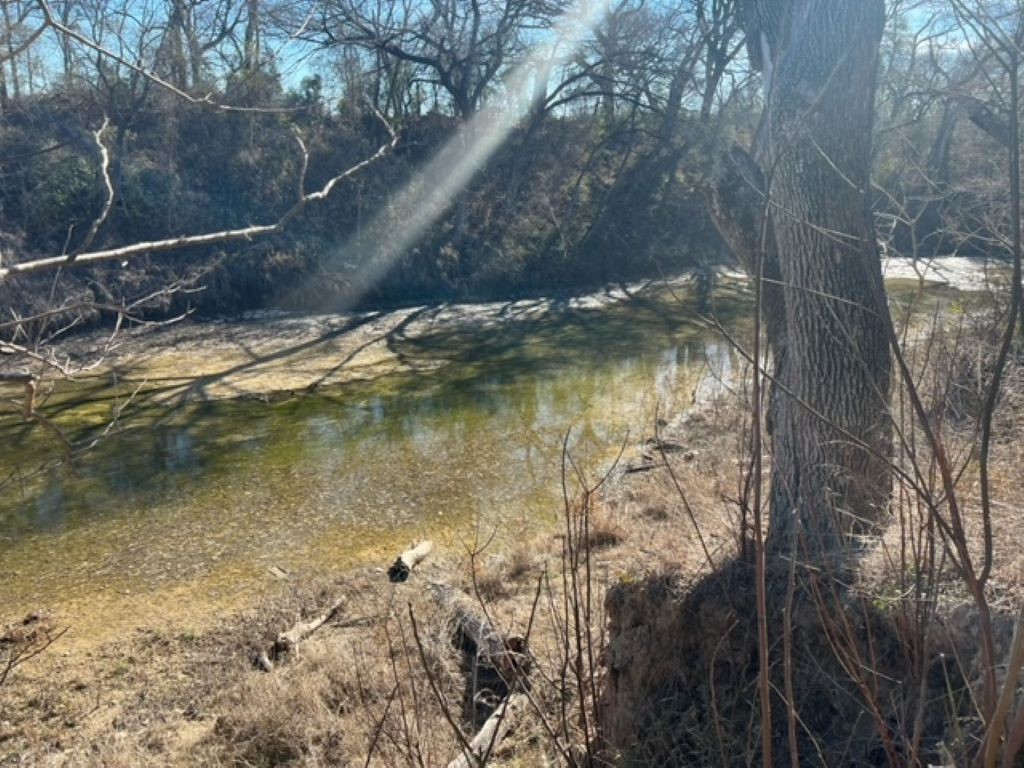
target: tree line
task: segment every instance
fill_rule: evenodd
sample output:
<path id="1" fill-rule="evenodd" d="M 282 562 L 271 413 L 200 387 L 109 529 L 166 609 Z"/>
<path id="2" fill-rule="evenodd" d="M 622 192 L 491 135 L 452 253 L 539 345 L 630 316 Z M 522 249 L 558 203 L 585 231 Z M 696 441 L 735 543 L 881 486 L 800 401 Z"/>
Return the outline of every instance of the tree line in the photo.
<path id="1" fill-rule="evenodd" d="M 529 106 L 502 147 L 483 164 L 452 205 L 389 270 L 363 301 L 431 300 L 566 288 L 676 271 L 722 249 L 702 205 L 697 178 L 726 69 L 740 50 L 732 3 L 681 2 L 659 9 L 631 0 L 612 6 L 598 27 L 579 31 L 576 43 L 550 38 L 555 19 L 571 15 L 558 34 L 574 31 L 570 8 L 530 0 L 498 2 L 272 4 L 263 2 L 43 3 L 33 0 L 6 5 L 0 69 L 0 251 L 4 265 L 276 220 L 293 203 L 304 164 L 307 190 L 372 154 L 394 129 L 400 137 L 394 149 L 285 229 L 259 241 L 191 248 L 172 259 L 150 257 L 62 274 L 63 292 L 105 301 L 125 293 L 137 295 L 203 271 L 207 290 L 188 299 L 213 311 L 230 311 L 282 300 L 301 281 L 325 307 L 341 305 L 358 260 L 330 258 L 374 217 L 387 212 L 391 197 L 483 108 L 503 110 L 514 97 L 506 81 L 512 69 L 528 67 Z M 5 301 L 25 314 L 45 309 L 49 278 L 4 280 Z"/>
<path id="2" fill-rule="evenodd" d="M 232 311 L 288 301 L 331 308 L 362 304 L 483 297 L 588 286 L 658 275 L 732 258 L 710 218 L 707 196 L 729 142 L 749 143 L 755 135 L 760 105 L 761 40 L 747 34 L 756 4 L 733 0 L 624 0 L 592 5 L 555 0 L 370 0 L 123 0 L 18 0 L 4 4 L 0 46 L 0 266 L 160 240 L 276 222 L 296 201 L 296 184 L 313 189 L 374 153 L 396 131 L 395 148 L 269 236 L 188 247 L 173 257 L 150 255 L 62 272 L 60 292 L 77 306 L 154 295 L 157 308 L 179 307 L 185 299 L 159 291 L 162 286 L 206 286 L 186 301 L 209 311 Z M 872 189 L 881 237 L 891 251 L 919 257 L 943 253 L 999 255 L 1007 230 L 1007 191 L 992 172 L 1005 141 L 1007 83 L 980 35 L 958 22 L 955 0 L 901 0 L 887 5 L 881 49 Z M 416 182 L 416 174 L 484 110 L 508 110 L 525 101 L 509 135 L 435 219 L 367 289 L 351 289 L 364 255 L 350 248 L 373 218 L 387 217 L 396 191 Z M 0 281 L 3 302 L 21 317 L 52 309 L 50 276 Z M 1012 15 L 1013 3 L 992 11 Z"/>

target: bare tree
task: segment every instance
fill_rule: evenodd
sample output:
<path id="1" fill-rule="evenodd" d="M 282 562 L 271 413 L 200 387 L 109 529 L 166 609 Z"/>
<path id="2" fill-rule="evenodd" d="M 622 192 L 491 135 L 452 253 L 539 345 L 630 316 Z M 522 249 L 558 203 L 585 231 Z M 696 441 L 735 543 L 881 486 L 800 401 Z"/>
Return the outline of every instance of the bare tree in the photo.
<path id="1" fill-rule="evenodd" d="M 26 275 L 62 271 L 78 266 L 127 261 L 136 257 L 254 239 L 282 232 L 308 205 L 324 201 L 346 181 L 390 152 L 399 139 L 389 122 L 381 118 L 387 137 L 381 145 L 361 160 L 330 175 L 320 174 L 317 189 L 306 189 L 310 154 L 301 136 L 296 132 L 294 197 L 283 211 L 268 221 L 95 248 L 97 236 L 111 217 L 121 187 L 120 168 L 124 158 L 126 139 L 135 117 L 154 88 L 180 103 L 207 110 L 234 113 L 280 112 L 280 106 L 235 107 L 217 103 L 208 93 L 197 96 L 158 74 L 162 46 L 159 22 L 140 13 L 133 15 L 123 8 L 90 7 L 57 14 L 45 0 L 37 0 L 39 28 L 14 51 L 14 56 L 48 31 L 59 40 L 70 61 L 96 61 L 92 80 L 95 90 L 101 94 L 99 108 L 105 116 L 92 137 L 103 199 L 92 222 L 72 246 L 73 223 L 68 222 L 64 247 L 51 255 L 20 249 L 19 238 L 7 238 L 0 259 L 0 287 L 7 288 Z M 62 303 L 57 296 L 37 319 L 55 318 L 80 300 Z M 19 318 L 4 325 L 5 336 L 18 335 Z M 17 345 L 5 345 L 5 352 L 26 354 L 34 351 Z M 79 60 L 71 51 L 86 52 Z M 80 29 L 81 25 L 89 28 L 89 34 Z M 83 137 L 75 135 L 78 144 Z"/>
<path id="2" fill-rule="evenodd" d="M 495 86 L 499 77 L 523 49 L 526 32 L 546 22 L 548 9 L 539 0 L 431 0 L 424 4 L 405 0 L 396 3 L 347 0 L 327 0 L 318 10 L 320 17 L 319 28 L 310 37 L 324 46 L 355 45 L 377 53 L 387 59 L 408 63 L 419 68 L 423 82 L 440 88 L 449 96 L 454 113 L 466 121 L 477 111 L 489 89 Z"/>

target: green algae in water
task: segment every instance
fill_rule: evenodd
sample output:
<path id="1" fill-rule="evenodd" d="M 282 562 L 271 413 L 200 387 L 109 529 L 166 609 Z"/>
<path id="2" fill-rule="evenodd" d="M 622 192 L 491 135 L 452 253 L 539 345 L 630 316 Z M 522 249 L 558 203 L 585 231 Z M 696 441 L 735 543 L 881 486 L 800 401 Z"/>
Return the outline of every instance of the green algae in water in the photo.
<path id="1" fill-rule="evenodd" d="M 573 451 L 595 474 L 610 463 L 627 433 L 635 446 L 652 431 L 655 415 L 670 416 L 687 407 L 710 356 L 716 369 L 735 364 L 723 340 L 689 312 L 693 297 L 683 293 L 646 293 L 630 301 L 581 308 L 555 302 L 515 302 L 488 316 L 467 311 L 460 320 L 387 336 L 391 363 L 358 372 L 362 379 L 268 402 L 246 399 L 193 402 L 165 397 L 194 383 L 186 374 L 198 353 L 183 346 L 179 370 L 156 380 L 128 371 L 59 385 L 44 404 L 42 413 L 77 442 L 98 436 L 139 386 L 116 428 L 89 453 L 43 472 L 33 471 L 61 455 L 53 435 L 38 424 L 11 417 L 0 421 L 0 461 L 9 475 L 0 504 L 0 612 L 6 616 L 41 607 L 57 608 L 81 634 L 102 637 L 130 620 L 142 623 L 211 614 L 219 607 L 252 604 L 252 591 L 269 582 L 268 567 L 328 573 L 370 560 L 384 564 L 412 538 L 427 536 L 455 545 L 479 528 L 508 542 L 554 520 L 560 509 L 561 440 L 573 428 Z M 724 324 L 749 336 L 750 291 L 744 283 L 722 284 L 713 310 Z M 254 324 L 224 327 L 252 333 Z M 274 365 L 298 365 L 284 355 Z M 344 362 L 325 359 L 327 370 Z"/>
<path id="2" fill-rule="evenodd" d="M 424 334 L 390 339 L 393 354 L 406 364 L 392 373 L 276 402 L 229 400 L 168 406 L 142 394 L 123 415 L 122 426 L 80 459 L 9 487 L 0 506 L 0 583 L 4 584 L 5 612 L 65 604 L 89 605 L 89 611 L 117 611 L 124 595 L 147 595 L 155 607 L 172 600 L 205 603 L 261 583 L 271 564 L 288 570 L 340 568 L 370 556 L 384 558 L 415 535 L 457 541 L 479 526 L 509 540 L 554 519 L 560 504 L 559 471 L 562 434 L 572 426 L 574 453 L 597 472 L 610 462 L 627 433 L 638 443 L 652 430 L 655 413 L 672 414 L 686 406 L 709 348 L 726 360 L 725 345 L 692 319 L 672 296 L 655 296 L 606 308 L 578 309 L 551 307 L 527 316 L 482 323 L 471 317 Z M 81 439 L 104 427 L 115 399 L 91 381 L 84 397 L 54 398 L 51 416 Z M 3 424 L 5 466 L 44 461 L 55 446 L 38 425 Z M 723 308 L 735 312 L 743 300 L 734 300 Z"/>

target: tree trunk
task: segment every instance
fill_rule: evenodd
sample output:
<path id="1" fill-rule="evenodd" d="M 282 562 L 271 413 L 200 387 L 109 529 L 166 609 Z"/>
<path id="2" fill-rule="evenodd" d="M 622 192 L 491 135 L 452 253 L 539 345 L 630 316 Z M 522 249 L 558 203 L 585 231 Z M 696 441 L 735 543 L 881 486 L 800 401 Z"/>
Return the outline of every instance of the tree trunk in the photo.
<path id="1" fill-rule="evenodd" d="M 778 297 L 767 283 L 765 312 L 774 359 L 774 383 L 770 409 L 773 463 L 769 548 L 787 554 L 795 545 L 804 560 L 829 561 L 848 552 L 859 534 L 873 531 L 884 513 L 890 491 L 891 435 L 889 417 L 890 360 L 886 332 L 887 308 L 878 304 L 881 269 L 870 209 L 869 174 L 877 57 L 884 21 L 884 0 L 749 0 L 743 23 L 748 37 L 758 42 L 766 102 L 756 156 L 770 200 L 763 274 L 771 281 L 775 269 L 783 287 Z M 759 225 L 762 217 L 746 214 L 746 229 Z M 784 350 L 776 349 L 775 339 L 783 340 Z"/>
<path id="2" fill-rule="evenodd" d="M 258 67 L 261 59 L 260 20 L 260 13 L 259 0 L 247 0 L 247 17 L 244 41 L 243 68 L 246 72 L 254 72 Z"/>
<path id="3" fill-rule="evenodd" d="M 9 95 L 6 82 L 6 76 L 4 63 L 0 62 L 0 115 L 5 114 L 9 109 Z"/>
<path id="4" fill-rule="evenodd" d="M 10 69 L 10 79 L 11 93 L 15 101 L 20 101 L 20 81 L 15 50 L 15 31 L 11 17 L 8 3 L 4 2 L 2 8 L 4 26 L 7 48 L 7 59 Z M 4 92 L 5 102 L 7 99 L 7 88 L 5 81 Z M 0 61 L 0 67 L 4 62 Z"/>
<path id="5" fill-rule="evenodd" d="M 772 205 L 770 209 L 783 285 L 788 348 L 779 384 L 784 405 L 774 432 L 777 454 L 773 482 L 770 542 L 787 552 L 796 536 L 812 558 L 847 548 L 851 535 L 870 531 L 883 514 L 890 490 L 889 355 L 884 308 L 876 299 L 881 272 L 868 195 L 872 126 L 878 50 L 884 23 L 883 0 L 795 0 L 780 38 L 785 41 L 780 51 L 770 51 L 774 74 L 767 86 L 766 158 Z"/>

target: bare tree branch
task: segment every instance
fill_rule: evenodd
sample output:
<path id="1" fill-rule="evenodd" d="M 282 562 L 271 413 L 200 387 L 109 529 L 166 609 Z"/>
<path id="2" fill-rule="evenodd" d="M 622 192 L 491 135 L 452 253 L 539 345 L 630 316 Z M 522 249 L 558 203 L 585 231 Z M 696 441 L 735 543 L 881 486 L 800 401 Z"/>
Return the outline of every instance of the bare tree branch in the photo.
<path id="1" fill-rule="evenodd" d="M 289 108 L 252 107 L 227 105 L 215 101 L 210 93 L 202 97 L 193 96 L 150 70 L 129 60 L 58 20 L 46 0 L 36 0 L 44 16 L 44 23 L 39 31 L 49 28 L 118 63 L 191 104 L 204 106 L 224 111 L 250 113 L 279 113 L 296 111 Z"/>
<path id="2" fill-rule="evenodd" d="M 141 242 L 115 248 L 77 254 L 72 258 L 63 255 L 32 260 L 0 269 L 0 283 L 11 276 L 48 271 L 67 265 L 71 261 L 77 264 L 93 264 L 116 260 L 126 260 L 143 254 L 167 252 L 192 247 L 197 247 L 244 240 L 280 233 L 288 223 L 301 213 L 309 203 L 325 200 L 339 184 L 387 155 L 397 144 L 399 136 L 392 126 L 377 112 L 391 139 L 379 148 L 374 154 L 333 177 L 320 189 L 307 194 L 300 189 L 298 199 L 276 222 L 194 235 L 186 235 L 160 240 Z M 301 138 L 299 142 L 303 153 L 303 169 L 308 163 L 308 152 Z"/>
<path id="3" fill-rule="evenodd" d="M 10 47 L 0 55 L 0 63 L 12 60 L 30 47 L 42 34 L 49 26 L 44 23 L 30 34 L 20 43 Z"/>
<path id="4" fill-rule="evenodd" d="M 115 199 L 115 190 L 110 173 L 110 153 L 103 141 L 103 135 L 109 124 L 109 118 L 105 116 L 102 126 L 94 133 L 94 138 L 100 153 L 101 161 L 101 171 L 106 191 L 106 200 L 104 206 L 99 215 L 94 221 L 82 244 L 66 258 L 69 264 L 75 261 L 80 254 L 87 251 L 91 246 L 98 232 L 109 216 Z"/>

